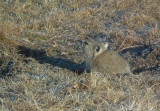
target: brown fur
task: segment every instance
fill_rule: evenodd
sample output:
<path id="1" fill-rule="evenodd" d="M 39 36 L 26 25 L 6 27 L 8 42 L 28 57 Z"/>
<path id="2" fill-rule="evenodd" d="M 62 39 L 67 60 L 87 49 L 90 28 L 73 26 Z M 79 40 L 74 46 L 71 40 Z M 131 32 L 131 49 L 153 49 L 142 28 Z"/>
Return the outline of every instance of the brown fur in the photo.
<path id="1" fill-rule="evenodd" d="M 128 73 L 131 73 L 129 64 L 123 57 L 118 54 L 118 52 L 112 50 L 108 50 L 107 47 L 108 47 L 108 43 L 91 42 L 86 45 L 85 44 L 84 50 L 86 58 L 86 65 L 88 70 L 94 70 L 100 72 L 104 72 L 108 74 Z"/>

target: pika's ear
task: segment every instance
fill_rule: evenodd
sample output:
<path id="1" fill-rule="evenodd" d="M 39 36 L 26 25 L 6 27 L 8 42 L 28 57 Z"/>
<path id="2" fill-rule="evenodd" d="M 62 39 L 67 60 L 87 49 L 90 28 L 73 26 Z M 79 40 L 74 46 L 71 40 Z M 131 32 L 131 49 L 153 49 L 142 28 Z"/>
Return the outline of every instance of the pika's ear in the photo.
<path id="1" fill-rule="evenodd" d="M 108 42 L 105 42 L 104 45 L 107 50 L 108 48 L 108 44 L 109 46 Z"/>

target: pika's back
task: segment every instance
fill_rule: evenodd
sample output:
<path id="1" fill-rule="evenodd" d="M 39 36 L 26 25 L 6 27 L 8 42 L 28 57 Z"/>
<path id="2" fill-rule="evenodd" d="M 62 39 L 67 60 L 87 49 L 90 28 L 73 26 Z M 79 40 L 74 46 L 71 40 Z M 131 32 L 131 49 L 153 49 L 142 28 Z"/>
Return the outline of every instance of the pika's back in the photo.
<path id="1" fill-rule="evenodd" d="M 89 71 L 90 70 L 95 70 L 100 72 L 104 72 L 108 74 L 112 74 L 125 73 L 131 73 L 129 64 L 123 57 L 118 54 L 118 52 L 111 50 L 106 49 L 108 48 L 108 43 L 91 42 L 87 44 L 86 44 L 84 48 L 84 50 L 86 58 L 86 65 Z"/>

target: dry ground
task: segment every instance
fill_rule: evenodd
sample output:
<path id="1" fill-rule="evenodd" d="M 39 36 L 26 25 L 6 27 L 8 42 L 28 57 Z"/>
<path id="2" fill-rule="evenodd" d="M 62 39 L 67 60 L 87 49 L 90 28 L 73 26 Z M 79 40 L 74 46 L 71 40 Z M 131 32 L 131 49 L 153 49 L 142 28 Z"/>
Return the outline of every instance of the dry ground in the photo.
<path id="1" fill-rule="evenodd" d="M 160 108 L 160 0 L 1 0 L 0 3 L 0 111 L 65 111 L 91 111 L 95 110 L 100 111 L 158 111 Z M 128 60 L 135 75 L 131 77 L 126 75 L 106 75 L 96 72 L 86 73 L 83 60 L 85 59 L 82 51 L 80 42 L 86 40 L 106 41 L 110 43 L 109 49 L 117 50 Z M 138 46 L 136 47 L 130 48 L 133 46 Z"/>

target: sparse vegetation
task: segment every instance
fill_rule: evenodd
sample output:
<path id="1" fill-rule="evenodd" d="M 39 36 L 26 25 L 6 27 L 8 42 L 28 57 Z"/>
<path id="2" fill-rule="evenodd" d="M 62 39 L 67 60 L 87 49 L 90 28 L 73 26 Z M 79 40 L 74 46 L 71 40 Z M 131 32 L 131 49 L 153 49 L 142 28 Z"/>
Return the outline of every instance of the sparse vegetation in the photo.
<path id="1" fill-rule="evenodd" d="M 105 110 L 112 111 L 158 111 L 160 108 L 160 29 L 160 0 L 75 0 L 1 0 L 0 3 L 0 110 L 5 111 L 13 110 L 14 111 L 64 111 L 74 111 Z M 102 41 L 108 41 L 110 45 L 110 49 L 116 50 L 120 50 L 122 55 L 128 60 L 131 65 L 131 67 L 136 76 L 118 75 L 104 75 L 97 72 L 86 73 L 84 70 L 84 56 L 80 48 L 79 41 L 83 41 L 90 39 Z M 121 51 L 124 48 L 139 45 L 138 49 L 125 50 Z"/>

